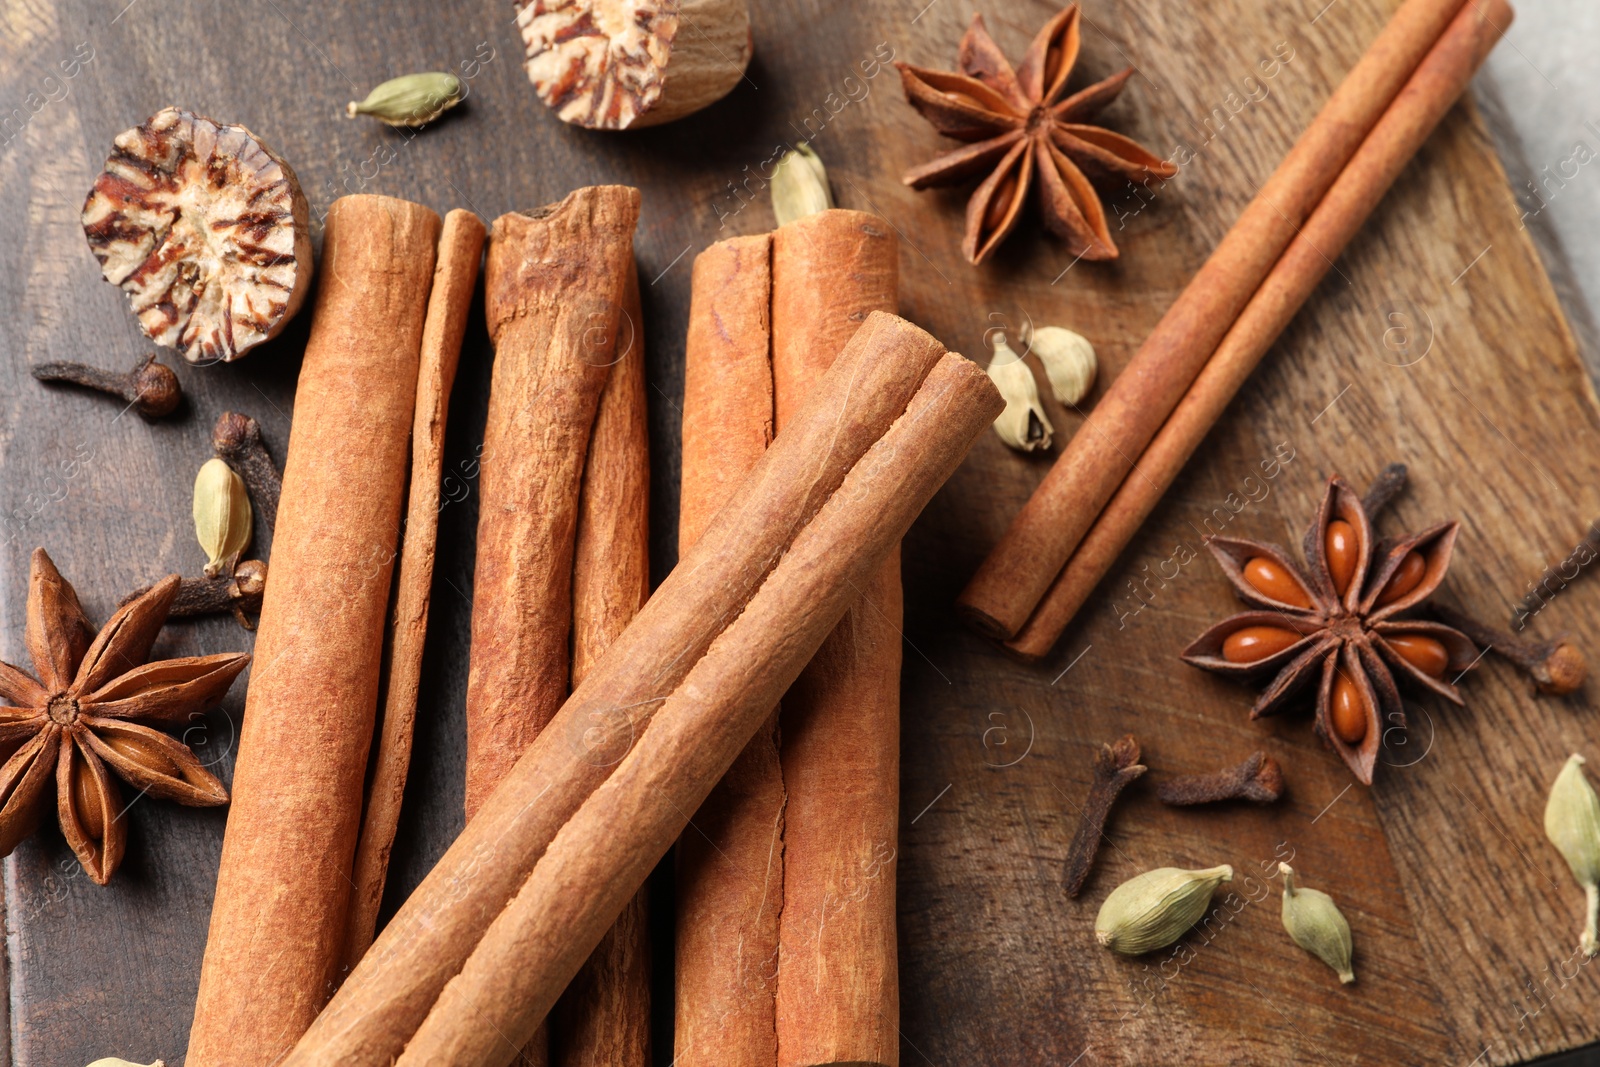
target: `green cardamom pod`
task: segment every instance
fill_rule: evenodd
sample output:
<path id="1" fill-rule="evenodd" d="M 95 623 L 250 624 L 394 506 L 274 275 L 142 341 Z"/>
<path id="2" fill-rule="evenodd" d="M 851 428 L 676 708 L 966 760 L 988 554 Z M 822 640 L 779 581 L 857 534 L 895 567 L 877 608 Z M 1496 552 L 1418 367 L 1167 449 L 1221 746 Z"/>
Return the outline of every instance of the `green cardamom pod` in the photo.
<path id="1" fill-rule="evenodd" d="M 1097 358 L 1092 344 L 1083 336 L 1061 327 L 1046 326 L 1033 329 L 1029 337 L 1030 348 L 1043 365 L 1055 399 L 1064 405 L 1075 406 L 1086 396 L 1093 384 L 1097 370 Z"/>
<path id="2" fill-rule="evenodd" d="M 353 117 L 359 114 L 368 114 L 391 126 L 419 127 L 434 120 L 445 111 L 459 103 L 464 95 L 461 81 L 455 74 L 430 72 L 398 77 L 380 84 L 361 102 L 350 101 L 347 105 L 347 117 Z"/>
<path id="3" fill-rule="evenodd" d="M 1024 452 L 1050 448 L 1054 429 L 1042 405 L 1034 377 L 1022 357 L 1009 347 L 1003 337 L 997 335 L 993 347 L 993 355 L 986 371 L 1005 402 L 1002 412 L 994 421 L 993 427 L 1004 443 L 1014 449 Z"/>
<path id="4" fill-rule="evenodd" d="M 1101 945 L 1125 955 L 1137 955 L 1165 947 L 1178 939 L 1204 915 L 1219 884 L 1231 881 L 1233 873 L 1231 866 L 1222 865 L 1208 869 L 1193 870 L 1158 868 L 1136 876 L 1114 889 L 1102 904 L 1095 923 L 1095 936 Z"/>
<path id="5" fill-rule="evenodd" d="M 247 489 L 241 478 L 221 459 L 215 457 L 203 464 L 194 484 L 193 513 L 198 541 L 208 557 L 205 573 L 209 578 L 231 571 L 251 541 L 252 511 Z"/>
<path id="6" fill-rule="evenodd" d="M 1600 799 L 1582 771 L 1583 756 L 1572 754 L 1552 785 L 1544 815 L 1545 831 L 1549 839 L 1563 855 L 1574 877 L 1587 892 L 1586 923 L 1580 941 L 1581 950 L 1588 958 L 1600 953 L 1600 940 L 1597 936 L 1597 921 L 1600 917 Z"/>
<path id="7" fill-rule="evenodd" d="M 807 143 L 798 141 L 795 149 L 784 154 L 777 165 L 772 176 L 770 194 L 778 226 L 834 207 L 824 167 L 820 159 Z"/>
<path id="8" fill-rule="evenodd" d="M 1298 946 L 1314 955 L 1337 973 L 1342 984 L 1348 984 L 1356 981 L 1351 964 L 1353 951 L 1352 935 L 1348 923 L 1330 896 L 1322 891 L 1295 886 L 1293 869 L 1288 864 L 1279 862 L 1278 869 L 1283 878 L 1282 921 L 1291 938 Z"/>

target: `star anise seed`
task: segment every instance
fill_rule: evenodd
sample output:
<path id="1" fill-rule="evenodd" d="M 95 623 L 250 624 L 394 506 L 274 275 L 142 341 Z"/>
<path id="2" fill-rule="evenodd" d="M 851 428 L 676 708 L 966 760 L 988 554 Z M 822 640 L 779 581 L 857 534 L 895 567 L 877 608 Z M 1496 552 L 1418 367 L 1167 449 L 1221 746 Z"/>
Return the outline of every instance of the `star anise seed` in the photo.
<path id="1" fill-rule="evenodd" d="M 120 608 L 95 636 L 75 592 L 42 549 L 35 549 L 31 564 L 25 640 L 38 678 L 0 662 L 0 698 L 17 706 L 0 706 L 0 754 L 7 756 L 0 768 L 0 856 L 8 853 L 36 828 L 51 801 L 48 783 L 55 778 L 54 799 L 62 833 L 92 880 L 105 885 L 124 856 L 127 826 L 116 777 L 136 791 L 194 807 L 226 804 L 227 791 L 185 745 L 152 726 L 179 727 L 218 704 L 251 657 L 232 653 L 145 663 L 180 585 L 178 575 L 169 576 Z"/>
<path id="2" fill-rule="evenodd" d="M 1302 572 L 1279 546 L 1254 541 L 1217 537 L 1207 544 L 1242 599 L 1254 607 L 1212 626 L 1181 653 L 1187 663 L 1222 674 L 1243 678 L 1273 675 L 1251 712 L 1252 719 L 1278 711 L 1309 682 L 1317 681 L 1316 731 L 1369 786 L 1385 723 L 1404 727 L 1404 715 L 1395 674 L 1460 705 L 1461 697 L 1450 680 L 1477 660 L 1478 650 L 1466 636 L 1450 626 L 1407 616 L 1431 596 L 1446 576 L 1459 523 L 1450 521 L 1398 539 L 1375 542 L 1370 516 L 1362 500 L 1341 477 L 1334 475 L 1304 541 L 1307 568 Z"/>
<path id="3" fill-rule="evenodd" d="M 970 144 L 905 173 L 903 182 L 915 189 L 956 184 L 987 173 L 968 202 L 963 251 L 970 263 L 980 264 L 1016 227 L 1034 180 L 1038 181 L 1045 227 L 1066 241 L 1072 254 L 1089 260 L 1112 260 L 1119 254 L 1091 179 L 1145 183 L 1174 176 L 1178 169 L 1127 137 L 1090 123 L 1119 93 L 1133 71 L 1131 67 L 1062 99 L 1080 49 L 1080 12 L 1073 3 L 1056 15 L 1034 38 L 1019 68 L 1014 69 L 988 34 L 981 15 L 975 15 L 959 49 L 960 73 L 936 71 L 897 62 L 907 99 L 939 132 Z"/>

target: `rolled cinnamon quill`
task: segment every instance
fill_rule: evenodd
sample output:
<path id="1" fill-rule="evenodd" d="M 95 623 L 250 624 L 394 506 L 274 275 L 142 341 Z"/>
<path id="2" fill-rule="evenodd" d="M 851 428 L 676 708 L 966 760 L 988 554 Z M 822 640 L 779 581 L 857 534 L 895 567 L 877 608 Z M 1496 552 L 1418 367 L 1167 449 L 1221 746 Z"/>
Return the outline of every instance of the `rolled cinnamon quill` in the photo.
<path id="1" fill-rule="evenodd" d="M 663 703 L 652 721 L 606 783 L 592 793 L 556 835 L 517 894 L 496 918 L 404 1049 L 398 1067 L 448 1063 L 456 1067 L 505 1067 L 607 926 L 763 721 L 770 709 L 874 575 L 922 508 L 1001 409 L 999 396 L 983 371 L 959 356 L 945 354 L 898 420 L 852 469 L 836 493 L 796 537 L 767 580 Z M 533 751 L 559 743 L 552 728 Z M 781 432 L 769 454 L 782 449 L 786 435 Z M 733 504 L 713 524 L 724 526 Z"/>
<path id="2" fill-rule="evenodd" d="M 568 696 L 573 548 L 585 454 L 600 396 L 612 364 L 626 273 L 632 270 L 632 238 L 638 215 L 638 190 L 605 185 L 577 190 L 555 205 L 497 218 L 490 236 L 486 272 L 486 322 L 496 352 L 481 465 L 480 502 L 467 699 L 466 810 L 469 818 Z"/>
<path id="3" fill-rule="evenodd" d="M 1376 123 L 1464 4 L 1464 0 L 1406 0 L 1390 20 L 1113 383 L 959 597 L 958 608 L 979 631 L 1006 641 L 1017 636 L 1097 517 L 1208 360 L 1271 269 Z"/>
<path id="4" fill-rule="evenodd" d="M 1360 147 L 1227 334 L 1204 369 L 1140 459 L 1140 476 L 1124 483 L 1092 527 L 1021 632 L 1004 647 L 1026 661 L 1044 657 L 1145 520 L 1237 392 L 1420 147 L 1460 95 L 1514 16 L 1505 0 L 1486 0 L 1464 7 Z"/>
<path id="5" fill-rule="evenodd" d="M 774 445 L 621 636 L 614 641 L 533 746 L 527 750 L 440 861 L 386 927 L 285 1064 L 389 1067 L 494 919 L 521 887 L 557 832 L 614 772 L 658 709 L 768 579 L 802 530 L 836 495 L 846 476 L 903 412 L 944 349 L 933 338 L 893 316 L 871 315 L 781 440 Z M 987 422 L 999 407 L 993 389 L 940 414 L 946 431 L 957 438 L 976 410 Z M 899 461 L 925 474 L 940 462 L 943 450 L 900 452 Z"/>
<path id="6" fill-rule="evenodd" d="M 783 824 L 785 798 L 777 744 L 777 715 L 771 714 L 693 815 L 693 827 L 677 842 L 674 1061 L 679 1067 L 719 1067 L 730 1062 L 752 1067 L 773 1067 L 777 1061 L 775 999 L 784 875 Z M 771 352 L 771 236 L 763 234 L 714 243 L 695 259 L 685 362 L 678 550 L 684 555 L 762 457 L 775 433 Z"/>
<path id="7" fill-rule="evenodd" d="M 473 212 L 456 209 L 445 216 L 424 326 L 415 410 L 412 421 L 410 486 L 396 585 L 395 607 L 389 628 L 388 661 L 382 686 L 384 703 L 381 730 L 355 859 L 345 966 L 353 966 L 372 941 L 410 763 L 437 538 L 445 430 L 448 407 L 485 238 L 484 224 Z"/>
<path id="8" fill-rule="evenodd" d="M 440 224 L 432 210 L 383 196 L 359 195 L 336 200 L 327 216 L 322 278 L 299 382 L 274 538 L 272 579 L 265 593 L 233 784 L 233 792 L 187 1060 L 197 1067 L 264 1067 L 278 1062 L 311 1022 L 334 988 L 343 959 L 352 866 L 378 695 L 380 659 L 404 487 L 423 327 Z"/>
<path id="9" fill-rule="evenodd" d="M 779 1067 L 810 1067 L 821 1064 L 895 1064 L 898 1057 L 898 991 L 895 924 L 902 601 L 898 549 L 891 549 L 881 567 L 859 583 L 859 596 L 783 698 L 781 763 L 785 793 L 783 898 L 776 1005 L 776 1032 Z M 833 208 L 783 225 L 772 236 L 772 363 L 779 439 L 808 394 L 869 312 L 895 310 L 898 298 L 898 245 L 893 231 L 881 217 Z"/>
<path id="10" fill-rule="evenodd" d="M 624 304 L 615 345 L 616 359 L 599 403 L 588 451 L 579 505 L 573 581 L 572 680 L 576 686 L 637 613 L 649 595 L 649 464 L 642 320 L 636 269 L 630 263 L 625 280 Z M 650 963 L 647 897 L 643 889 L 632 898 L 566 990 L 553 1014 L 548 1057 L 556 1067 L 649 1067 Z"/>

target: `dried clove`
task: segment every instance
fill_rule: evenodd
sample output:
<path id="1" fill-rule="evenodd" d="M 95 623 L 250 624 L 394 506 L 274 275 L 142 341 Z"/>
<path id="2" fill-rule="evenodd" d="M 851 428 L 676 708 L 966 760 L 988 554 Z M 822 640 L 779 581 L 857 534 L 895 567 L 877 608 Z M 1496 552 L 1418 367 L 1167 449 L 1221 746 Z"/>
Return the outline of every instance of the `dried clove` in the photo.
<path id="1" fill-rule="evenodd" d="M 173 369 L 155 361 L 155 355 L 146 355 L 138 360 L 129 372 L 120 374 L 78 362 L 66 361 L 48 361 L 33 367 L 32 374 L 37 380 L 48 382 L 65 382 L 119 397 L 145 418 L 156 419 L 171 414 L 182 401 L 181 387 Z"/>
<path id="2" fill-rule="evenodd" d="M 1080 821 L 1069 850 L 1066 866 L 1066 892 L 1069 897 L 1077 897 L 1092 866 L 1112 804 L 1125 786 L 1143 774 L 1148 769 L 1139 763 L 1140 745 L 1130 733 L 1111 744 L 1102 744 L 1094 759 L 1092 780 L 1088 796 L 1080 813 Z"/>
<path id="3" fill-rule="evenodd" d="M 1528 641 L 1495 628 L 1459 611 L 1439 605 L 1433 605 L 1435 615 L 1448 626 L 1458 630 L 1478 645 L 1508 660 L 1532 677 L 1539 692 L 1551 695 L 1566 695 L 1577 689 L 1584 682 L 1587 672 L 1586 657 L 1582 651 L 1563 636 L 1547 642 Z"/>
<path id="4" fill-rule="evenodd" d="M 1237 766 L 1209 774 L 1177 776 L 1161 783 L 1157 790 L 1160 800 L 1168 805 L 1187 806 L 1239 799 L 1260 803 L 1274 802 L 1281 797 L 1284 785 L 1282 769 L 1277 760 L 1261 751 L 1253 753 Z"/>
<path id="5" fill-rule="evenodd" d="M 255 630 L 255 624 L 249 617 L 260 613 L 267 575 L 267 565 L 258 559 L 239 562 L 232 574 L 220 574 L 214 577 L 182 578 L 168 615 L 170 619 L 196 617 L 230 612 L 244 629 Z M 127 604 L 147 591 L 148 586 L 124 598 L 121 604 Z"/>
<path id="6" fill-rule="evenodd" d="M 273 528 L 281 487 L 281 476 L 265 447 L 258 422 L 250 416 L 225 411 L 218 419 L 213 429 L 212 440 L 215 455 L 235 470 L 244 480 L 255 510 L 268 530 Z"/>

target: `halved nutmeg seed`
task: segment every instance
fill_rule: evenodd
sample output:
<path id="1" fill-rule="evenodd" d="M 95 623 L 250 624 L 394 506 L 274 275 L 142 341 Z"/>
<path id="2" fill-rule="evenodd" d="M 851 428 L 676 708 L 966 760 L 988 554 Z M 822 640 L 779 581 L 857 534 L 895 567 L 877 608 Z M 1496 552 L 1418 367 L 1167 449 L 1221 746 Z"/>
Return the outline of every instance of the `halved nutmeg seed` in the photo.
<path id="1" fill-rule="evenodd" d="M 1361 548 L 1356 530 L 1348 521 L 1336 519 L 1327 524 L 1325 552 L 1329 571 L 1334 583 L 1336 593 L 1341 597 L 1346 593 L 1355 574 L 1360 558 Z"/>
<path id="2" fill-rule="evenodd" d="M 1309 609 L 1312 605 L 1310 597 L 1298 579 L 1285 567 L 1266 557 L 1258 556 L 1248 560 L 1242 570 L 1245 581 L 1253 588 L 1271 599 L 1298 607 Z"/>
<path id="3" fill-rule="evenodd" d="M 518 25 L 525 48 L 527 74 L 541 99 L 565 122 L 589 128 L 616 130 L 654 125 L 683 117 L 719 100 L 743 80 L 753 51 L 747 0 L 516 0 Z"/>
<path id="4" fill-rule="evenodd" d="M 115 137 L 114 149 L 83 204 L 81 222 L 92 252 L 101 264 L 104 278 L 124 290 L 143 330 L 156 344 L 176 348 L 190 363 L 230 361 L 279 333 L 305 300 L 313 267 L 308 204 L 292 168 L 243 126 L 220 123 L 172 106 Z"/>
<path id="5" fill-rule="evenodd" d="M 1259 661 L 1283 651 L 1302 639 L 1303 635 L 1285 628 L 1261 625 L 1244 627 L 1229 635 L 1223 642 L 1222 650 L 1223 658 L 1232 663 L 1247 663 Z"/>

